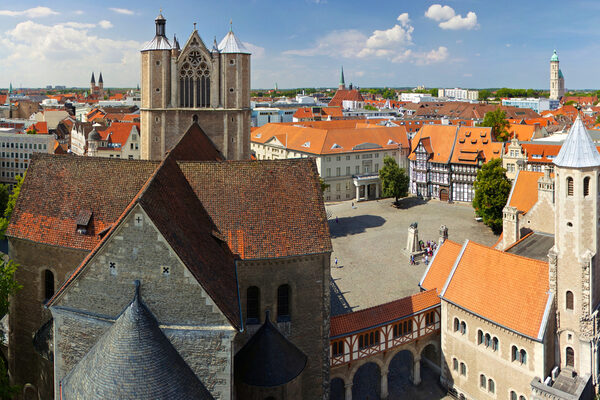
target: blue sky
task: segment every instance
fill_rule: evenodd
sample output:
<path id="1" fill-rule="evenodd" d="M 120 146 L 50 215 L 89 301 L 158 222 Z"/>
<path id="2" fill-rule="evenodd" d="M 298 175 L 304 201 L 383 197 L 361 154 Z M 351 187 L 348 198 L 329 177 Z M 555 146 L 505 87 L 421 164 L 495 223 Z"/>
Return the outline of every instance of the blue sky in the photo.
<path id="1" fill-rule="evenodd" d="M 0 1 L 0 87 L 14 86 L 33 87 L 51 85 L 86 86 L 92 71 L 103 73 L 106 86 L 136 86 L 139 82 L 140 66 L 139 47 L 154 36 L 154 19 L 162 6 L 170 39 L 175 32 L 183 45 L 196 23 L 201 36 L 209 47 L 215 35 L 218 41 L 226 34 L 232 19 L 234 32 L 252 51 L 252 88 L 271 88 L 277 83 L 279 88 L 337 86 L 340 68 L 343 64 L 347 83 L 368 86 L 488 87 L 548 88 L 549 60 L 554 48 L 558 50 L 567 89 L 600 88 L 600 77 L 596 67 L 600 60 L 600 31 L 597 27 L 600 5 L 599 1 L 484 1 L 468 0 L 439 2 L 431 1 L 285 0 L 213 1 L 198 0 L 178 1 L 68 1 L 35 2 L 26 0 L 18 2 Z"/>

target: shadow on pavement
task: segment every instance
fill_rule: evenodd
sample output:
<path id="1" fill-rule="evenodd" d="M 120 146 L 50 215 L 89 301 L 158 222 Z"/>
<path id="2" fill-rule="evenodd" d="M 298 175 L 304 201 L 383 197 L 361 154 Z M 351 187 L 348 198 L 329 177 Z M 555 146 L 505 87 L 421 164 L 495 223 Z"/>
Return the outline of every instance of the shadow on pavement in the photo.
<path id="1" fill-rule="evenodd" d="M 417 197 L 409 197 L 398 200 L 398 203 L 392 203 L 392 207 L 393 206 L 399 209 L 408 209 L 410 208 L 428 203 L 429 200 L 427 200 Z"/>
<path id="2" fill-rule="evenodd" d="M 383 225 L 387 220 L 379 216 L 371 215 L 360 215 L 353 217 L 343 217 L 336 220 L 336 216 L 329 220 L 330 236 L 334 238 L 363 233 L 368 228 L 378 227 Z"/>
<path id="3" fill-rule="evenodd" d="M 341 315 L 347 313 L 352 312 L 352 308 L 347 301 L 337 284 L 332 277 L 330 280 L 330 296 L 331 308 L 330 312 L 331 316 Z"/>

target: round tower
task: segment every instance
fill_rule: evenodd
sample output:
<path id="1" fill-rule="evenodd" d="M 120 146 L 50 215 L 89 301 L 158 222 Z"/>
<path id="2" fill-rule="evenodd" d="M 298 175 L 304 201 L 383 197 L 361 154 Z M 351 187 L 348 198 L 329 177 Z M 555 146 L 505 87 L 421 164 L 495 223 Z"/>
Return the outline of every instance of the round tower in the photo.
<path id="1" fill-rule="evenodd" d="M 597 377 L 598 354 L 595 350 L 594 326 L 597 322 L 594 311 L 600 302 L 600 264 L 597 253 L 600 246 L 599 200 L 600 154 L 578 115 L 554 162 L 555 180 L 555 244 L 549 254 L 550 289 L 554 294 L 557 313 L 558 351 L 561 367 L 571 367 L 581 375 L 588 374 Z"/>
<path id="2" fill-rule="evenodd" d="M 98 149 L 101 138 L 100 134 L 96 131 L 96 126 L 100 126 L 96 124 L 94 124 L 92 129 L 89 133 L 88 135 L 87 150 L 87 155 L 90 156 L 97 156 Z"/>
<path id="3" fill-rule="evenodd" d="M 161 12 L 155 20 L 155 37 L 142 48 L 141 87 L 141 159 L 160 159 L 165 152 L 164 133 L 166 126 L 165 111 L 171 100 L 171 57 L 172 47 L 166 36 L 166 20 Z"/>

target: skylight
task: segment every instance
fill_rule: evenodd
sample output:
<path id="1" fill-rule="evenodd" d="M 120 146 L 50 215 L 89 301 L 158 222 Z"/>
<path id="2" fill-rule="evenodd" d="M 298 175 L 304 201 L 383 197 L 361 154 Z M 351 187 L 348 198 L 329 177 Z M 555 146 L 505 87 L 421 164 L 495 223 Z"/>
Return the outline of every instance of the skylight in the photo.
<path id="1" fill-rule="evenodd" d="M 306 142 L 300 146 L 308 148 L 310 147 L 310 141 L 308 141 Z"/>

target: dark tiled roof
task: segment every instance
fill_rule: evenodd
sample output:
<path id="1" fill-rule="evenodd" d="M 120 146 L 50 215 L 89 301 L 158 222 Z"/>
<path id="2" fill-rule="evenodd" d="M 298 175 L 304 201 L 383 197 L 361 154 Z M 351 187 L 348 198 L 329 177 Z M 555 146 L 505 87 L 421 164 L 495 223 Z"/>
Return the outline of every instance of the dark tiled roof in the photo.
<path id="1" fill-rule="evenodd" d="M 387 303 L 354 312 L 331 317 L 330 322 L 330 337 L 335 337 L 349 334 L 406 317 L 431 307 L 439 305 L 440 301 L 436 288 L 409 296 Z"/>
<path id="2" fill-rule="evenodd" d="M 241 324 L 234 257 L 226 244 L 213 234 L 217 229 L 180 170 L 176 162 L 167 158 L 138 199 L 140 204 L 171 247 L 235 328 L 241 328 Z"/>
<path id="3" fill-rule="evenodd" d="M 548 253 L 554 244 L 554 235 L 540 232 L 532 232 L 505 250 L 508 253 L 514 254 L 542 261 L 548 261 Z"/>
<path id="4" fill-rule="evenodd" d="M 225 159 L 211 140 L 197 123 L 193 123 L 187 131 L 169 153 L 174 159 L 181 161 L 222 161 Z"/>
<path id="5" fill-rule="evenodd" d="M 180 162 L 179 166 L 210 216 L 227 241 L 232 252 L 244 259 L 270 258 L 322 253 L 332 251 L 327 221 L 315 162 L 310 159 L 296 159 L 292 160 L 209 162 Z"/>
<path id="6" fill-rule="evenodd" d="M 61 400 L 84 399 L 88 400 L 101 399 L 125 399 L 147 400 L 166 399 L 173 400 L 182 399 L 214 399 L 160 329 L 156 320 L 150 311 L 141 301 L 136 293 L 135 298 L 108 330 L 70 372 L 61 383 Z"/>
<path id="7" fill-rule="evenodd" d="M 118 218 L 158 166 L 158 162 L 150 161 L 121 160 L 90 157 L 77 157 L 66 155 L 48 155 L 33 152 L 29 168 L 7 230 L 7 236 L 26 239 L 46 244 L 88 250 L 92 250 L 100 240 L 98 234 Z M 76 220 L 82 210 L 87 210 L 93 213 L 85 235 L 77 233 Z"/>
<path id="8" fill-rule="evenodd" d="M 247 385 L 263 387 L 272 387 L 286 384 L 298 376 L 305 368 L 307 361 L 307 356 L 290 341 L 281 334 L 271 322 L 268 313 L 265 322 L 261 327 L 235 356 L 234 362 L 235 368 L 235 378 L 240 380 Z"/>

